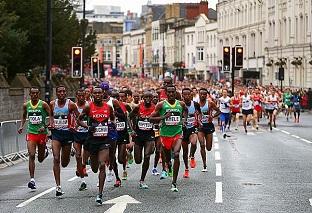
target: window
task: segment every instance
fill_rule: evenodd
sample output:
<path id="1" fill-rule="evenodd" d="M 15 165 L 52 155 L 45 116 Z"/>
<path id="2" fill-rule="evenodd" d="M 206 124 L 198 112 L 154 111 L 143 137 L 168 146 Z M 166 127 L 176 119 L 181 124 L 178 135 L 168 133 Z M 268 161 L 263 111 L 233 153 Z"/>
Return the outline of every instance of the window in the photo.
<path id="1" fill-rule="evenodd" d="M 105 51 L 104 54 L 104 60 L 106 61 L 110 61 L 111 59 L 111 53 L 108 49 L 108 51 Z"/>
<path id="2" fill-rule="evenodd" d="M 191 45 L 193 45 L 193 33 L 191 36 Z"/>
<path id="3" fill-rule="evenodd" d="M 191 36 L 187 35 L 187 45 L 191 44 L 190 43 L 190 37 Z"/>
<path id="4" fill-rule="evenodd" d="M 199 61 L 203 61 L 204 59 L 204 50 L 201 46 L 200 48 L 197 48 L 197 60 Z"/>

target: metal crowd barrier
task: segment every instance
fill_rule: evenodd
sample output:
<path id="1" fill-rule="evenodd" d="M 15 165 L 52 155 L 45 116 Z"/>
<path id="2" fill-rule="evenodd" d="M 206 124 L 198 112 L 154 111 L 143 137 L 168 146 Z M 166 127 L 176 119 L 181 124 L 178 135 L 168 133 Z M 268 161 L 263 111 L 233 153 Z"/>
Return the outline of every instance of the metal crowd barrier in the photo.
<path id="1" fill-rule="evenodd" d="M 11 121 L 5 121 L 0 123 L 0 163 L 4 163 L 10 166 L 14 165 L 15 160 L 20 159 L 24 161 L 28 160 L 27 155 L 28 155 L 26 139 L 26 132 L 25 127 L 22 134 L 18 134 L 18 128 L 20 127 L 21 121 L 22 120 L 13 120 Z"/>

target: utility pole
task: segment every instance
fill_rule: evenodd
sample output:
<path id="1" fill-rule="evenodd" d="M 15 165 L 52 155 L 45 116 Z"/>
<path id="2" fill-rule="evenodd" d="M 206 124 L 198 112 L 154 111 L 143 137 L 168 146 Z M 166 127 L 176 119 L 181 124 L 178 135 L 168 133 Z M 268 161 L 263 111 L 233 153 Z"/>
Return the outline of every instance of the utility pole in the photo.
<path id="1" fill-rule="evenodd" d="M 51 95 L 51 79 L 50 74 L 52 63 L 52 0 L 47 0 L 47 40 L 46 44 L 47 46 L 46 55 L 46 70 L 45 75 L 46 73 L 45 86 L 45 101 L 48 103 L 50 103 Z"/>
<path id="2" fill-rule="evenodd" d="M 80 82 L 80 86 L 81 88 L 84 87 L 84 73 L 85 69 L 84 71 L 85 59 L 85 37 L 86 31 L 85 33 L 86 27 L 86 21 L 85 16 L 86 10 L 85 12 L 86 6 L 86 0 L 83 0 L 83 11 L 82 28 L 82 76 Z"/>

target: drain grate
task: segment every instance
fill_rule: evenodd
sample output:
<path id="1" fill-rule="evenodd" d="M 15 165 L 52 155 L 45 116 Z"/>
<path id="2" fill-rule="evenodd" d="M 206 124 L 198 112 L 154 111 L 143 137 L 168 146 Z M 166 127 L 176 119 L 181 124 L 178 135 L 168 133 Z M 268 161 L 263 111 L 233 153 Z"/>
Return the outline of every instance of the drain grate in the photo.
<path id="1" fill-rule="evenodd" d="M 259 186 L 264 184 L 261 183 L 256 183 L 248 182 L 244 182 L 246 183 L 242 183 L 242 185 L 247 186 Z"/>

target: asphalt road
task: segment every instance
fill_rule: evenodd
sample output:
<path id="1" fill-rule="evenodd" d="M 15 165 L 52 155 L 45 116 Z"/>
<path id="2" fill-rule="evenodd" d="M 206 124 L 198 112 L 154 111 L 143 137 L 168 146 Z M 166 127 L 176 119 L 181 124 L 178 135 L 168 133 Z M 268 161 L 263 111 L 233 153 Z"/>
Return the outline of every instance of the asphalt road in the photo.
<path id="1" fill-rule="evenodd" d="M 268 123 L 264 119 L 259 131 L 250 129 L 247 135 L 243 131 L 242 127 L 237 131 L 229 132 L 230 137 L 225 140 L 221 138 L 218 132 L 214 137 L 214 148 L 208 155 L 208 173 L 201 173 L 202 165 L 198 150 L 196 154 L 197 162 L 197 167 L 191 170 L 189 179 L 183 179 L 184 165 L 182 161 L 178 182 L 179 193 L 170 192 L 170 179 L 159 180 L 159 176 L 152 176 L 149 170 L 146 181 L 150 188 L 146 190 L 139 190 L 138 183 L 140 172 L 140 166 L 132 164 L 128 171 L 129 177 L 127 181 L 123 181 L 121 188 L 114 188 L 112 183 L 106 183 L 104 195 L 104 202 L 122 196 L 121 200 L 130 202 L 127 206 L 123 203 L 113 204 L 113 201 L 98 207 L 94 202 L 97 191 L 97 175 L 89 172 L 89 176 L 86 180 L 88 185 L 88 191 L 79 192 L 80 180 L 75 177 L 75 159 L 71 158 L 71 164 L 61 171 L 62 187 L 65 192 L 64 199 L 55 199 L 54 180 L 52 169 L 52 157 L 48 158 L 43 164 L 37 163 L 36 176 L 36 181 L 38 189 L 34 192 L 30 192 L 26 185 L 29 179 L 27 166 L 26 162 L 18 164 L 12 167 L 0 170 L 0 212 L 103 212 L 116 212 L 125 208 L 125 212 L 241 212 L 251 213 L 256 212 L 312 212 L 312 207 L 309 201 L 312 197 L 312 167 L 311 163 L 312 157 L 312 115 L 304 114 L 300 124 L 295 124 L 291 121 L 287 122 L 284 117 L 280 116 L 277 122 L 277 128 L 270 132 L 264 123 Z"/>

